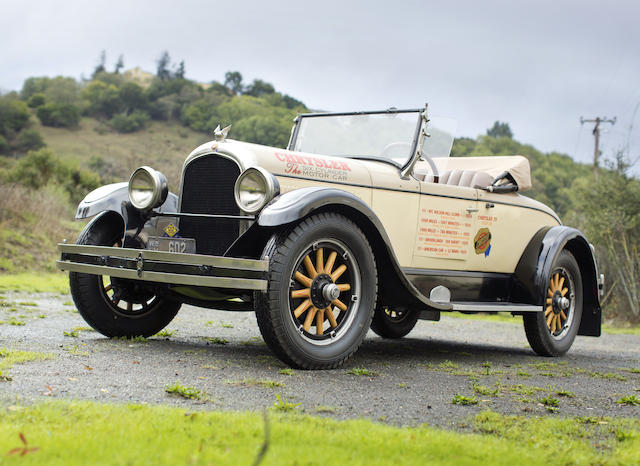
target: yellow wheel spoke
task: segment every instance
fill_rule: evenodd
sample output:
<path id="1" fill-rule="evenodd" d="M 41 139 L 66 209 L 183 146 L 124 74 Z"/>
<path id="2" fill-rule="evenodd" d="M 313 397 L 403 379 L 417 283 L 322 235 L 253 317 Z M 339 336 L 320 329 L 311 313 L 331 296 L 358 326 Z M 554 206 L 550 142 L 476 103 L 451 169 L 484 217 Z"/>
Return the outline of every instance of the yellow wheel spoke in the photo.
<path id="1" fill-rule="evenodd" d="M 323 248 L 319 248 L 317 251 L 316 256 L 316 269 L 318 274 L 320 274 L 324 273 L 324 263 L 323 252 Z"/>
<path id="2" fill-rule="evenodd" d="M 560 277 L 560 280 L 558 284 L 558 289 L 562 289 L 565 281 L 565 277 Z"/>
<path id="3" fill-rule="evenodd" d="M 314 305 L 307 313 L 307 315 L 303 325 L 304 331 L 308 332 L 310 328 L 314 318 L 318 310 Z"/>
<path id="4" fill-rule="evenodd" d="M 548 290 L 548 297 L 552 298 L 553 296 L 553 289 L 552 291 L 550 287 Z"/>
<path id="5" fill-rule="evenodd" d="M 337 327 L 337 322 L 334 315 L 332 310 L 331 307 L 325 309 L 325 314 L 327 317 L 332 328 L 333 326 L 333 328 Z"/>
<path id="6" fill-rule="evenodd" d="M 562 329 L 562 324 L 561 320 L 560 315 L 556 315 L 556 330 L 559 331 Z"/>
<path id="7" fill-rule="evenodd" d="M 546 300 L 546 304 L 551 304 L 552 302 L 552 298 L 547 298 Z"/>
<path id="8" fill-rule="evenodd" d="M 564 297 L 568 291 L 568 287 L 567 289 L 566 287 L 562 289 L 561 294 Z"/>
<path id="9" fill-rule="evenodd" d="M 330 274 L 331 274 L 334 263 L 337 256 L 337 252 L 333 251 L 329 256 L 325 265 L 324 269 L 325 273 Z"/>
<path id="10" fill-rule="evenodd" d="M 310 288 L 306 288 L 306 289 L 295 290 L 291 292 L 291 297 L 294 298 L 309 298 L 310 296 Z"/>
<path id="11" fill-rule="evenodd" d="M 323 334 L 324 324 L 324 317 L 325 311 L 324 309 L 320 309 L 316 314 L 316 333 L 317 335 L 321 335 Z"/>
<path id="12" fill-rule="evenodd" d="M 549 315 L 547 319 L 547 325 L 550 329 L 551 327 L 551 323 L 554 317 L 554 315 L 553 313 Z"/>
<path id="13" fill-rule="evenodd" d="M 567 319 L 566 315 L 565 315 L 564 311 L 560 311 L 560 316 L 563 322 L 564 323 Z"/>
<path id="14" fill-rule="evenodd" d="M 554 291 L 558 289 L 560 287 L 558 286 L 559 280 L 559 275 L 557 272 L 554 276 L 554 283 L 555 283 L 554 287 Z"/>
<path id="15" fill-rule="evenodd" d="M 312 283 L 312 280 L 300 272 L 296 271 L 294 275 L 294 277 L 298 282 L 307 287 L 311 287 Z"/>
<path id="16" fill-rule="evenodd" d="M 113 285 L 109 284 L 108 285 L 104 287 L 104 291 L 107 292 L 111 291 L 112 290 L 112 286 Z"/>
<path id="17" fill-rule="evenodd" d="M 318 274 L 315 268 L 314 267 L 312 262 L 308 255 L 304 258 L 303 262 L 304 264 L 308 274 L 312 279 L 316 277 Z"/>
<path id="18" fill-rule="evenodd" d="M 350 284 L 338 284 L 337 287 L 341 292 L 350 290 L 351 289 Z"/>
<path id="19" fill-rule="evenodd" d="M 294 311 L 294 316 L 297 318 L 301 316 L 312 304 L 311 299 L 307 299 L 301 303 Z"/>
<path id="20" fill-rule="evenodd" d="M 548 316 L 552 311 L 552 306 L 548 306 L 546 309 L 545 314 L 545 316 Z"/>
<path id="21" fill-rule="evenodd" d="M 342 264 L 344 265 L 340 265 L 331 275 L 332 280 L 335 282 L 347 269 L 346 265 Z"/>
<path id="22" fill-rule="evenodd" d="M 552 325 L 551 330 L 555 333 L 557 328 L 556 325 L 557 320 L 557 316 L 554 314 L 552 321 Z"/>
<path id="23" fill-rule="evenodd" d="M 342 311 L 346 311 L 347 310 L 347 306 L 341 301 L 338 299 L 335 300 L 331 302 Z"/>

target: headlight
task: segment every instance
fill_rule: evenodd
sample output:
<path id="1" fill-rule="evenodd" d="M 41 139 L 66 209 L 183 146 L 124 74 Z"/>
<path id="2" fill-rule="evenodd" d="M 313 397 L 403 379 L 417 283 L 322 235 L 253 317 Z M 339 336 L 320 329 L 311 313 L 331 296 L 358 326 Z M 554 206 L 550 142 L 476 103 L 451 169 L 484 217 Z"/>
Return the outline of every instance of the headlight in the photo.
<path id="1" fill-rule="evenodd" d="M 251 167 L 244 171 L 238 178 L 235 183 L 234 192 L 235 200 L 238 206 L 245 212 L 251 214 L 257 213 L 262 208 L 279 193 L 279 186 L 277 181 L 273 175 L 266 170 L 260 167 Z"/>
<path id="2" fill-rule="evenodd" d="M 168 192 L 168 183 L 166 177 L 160 172 L 146 166 L 142 166 L 134 171 L 130 178 L 128 188 L 130 203 L 137 209 L 144 211 L 150 210 L 163 204 L 166 199 Z"/>

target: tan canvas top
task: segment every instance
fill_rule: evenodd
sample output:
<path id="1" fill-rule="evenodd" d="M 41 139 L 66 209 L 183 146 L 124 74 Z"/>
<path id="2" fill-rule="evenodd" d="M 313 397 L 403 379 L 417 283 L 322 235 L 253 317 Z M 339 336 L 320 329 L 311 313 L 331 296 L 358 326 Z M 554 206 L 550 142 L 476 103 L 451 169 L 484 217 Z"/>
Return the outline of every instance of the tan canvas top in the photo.
<path id="1" fill-rule="evenodd" d="M 520 192 L 531 189 L 531 182 L 530 167 L 528 159 L 523 156 L 517 155 L 512 156 L 465 157 L 435 158 L 433 159 L 441 173 L 447 170 L 472 170 L 486 173 L 494 177 L 499 175 L 506 171 L 514 178 L 518 186 Z"/>

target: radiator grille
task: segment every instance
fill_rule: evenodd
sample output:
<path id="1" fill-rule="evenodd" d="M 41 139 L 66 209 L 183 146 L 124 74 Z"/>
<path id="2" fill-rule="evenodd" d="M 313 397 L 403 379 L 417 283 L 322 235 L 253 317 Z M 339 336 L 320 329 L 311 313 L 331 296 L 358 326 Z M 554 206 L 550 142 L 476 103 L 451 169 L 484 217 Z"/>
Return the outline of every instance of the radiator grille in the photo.
<path id="1" fill-rule="evenodd" d="M 233 191 L 235 182 L 241 172 L 238 165 L 231 160 L 220 156 L 211 155 L 200 157 L 192 161 L 185 169 L 182 185 L 181 212 L 189 213 L 239 215 L 240 211 L 234 199 Z M 196 252 L 200 254 L 217 255 L 222 255 L 239 235 L 239 224 L 237 220 L 182 217 L 180 221 L 180 236 L 196 239 Z"/>

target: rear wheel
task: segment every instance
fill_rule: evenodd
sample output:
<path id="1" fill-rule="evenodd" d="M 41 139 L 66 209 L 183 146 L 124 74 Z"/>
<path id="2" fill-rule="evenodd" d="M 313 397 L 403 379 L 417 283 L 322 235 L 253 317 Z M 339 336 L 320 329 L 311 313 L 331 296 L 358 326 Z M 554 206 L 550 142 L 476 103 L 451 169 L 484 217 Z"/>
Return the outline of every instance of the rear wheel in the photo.
<path id="1" fill-rule="evenodd" d="M 179 302 L 169 301 L 155 294 L 146 282 L 74 272 L 70 272 L 69 277 L 71 294 L 78 311 L 88 324 L 103 335 L 110 337 L 131 337 L 140 336 L 147 337 L 155 334 L 164 328 L 174 318 L 181 306 Z M 120 234 L 119 229 L 109 227 L 106 222 L 90 222 L 80 236 L 76 244 L 108 246 L 120 246 Z"/>
<path id="2" fill-rule="evenodd" d="M 545 307 L 544 312 L 529 313 L 524 315 L 524 325 L 527 338 L 533 350 L 541 356 L 559 356 L 565 354 L 571 346 L 576 336 L 581 321 L 583 300 L 582 283 L 579 267 L 573 255 L 567 251 L 562 251 L 556 260 L 549 279 L 545 295 Z"/>
<path id="3" fill-rule="evenodd" d="M 376 310 L 372 321 L 371 328 L 376 334 L 384 338 L 396 339 L 406 336 L 416 325 L 419 315 L 419 311 L 411 310 L 404 308 L 392 308 L 388 306 L 379 306 Z"/>
<path id="4" fill-rule="evenodd" d="M 377 279 L 375 261 L 370 246 L 360 229 L 352 222 L 343 216 L 335 214 L 318 214 L 305 219 L 293 229 L 274 236 L 268 243 L 263 255 L 271 260 L 267 293 L 255 293 L 255 306 L 257 321 L 265 342 L 280 359 L 292 366 L 307 369 L 325 369 L 338 367 L 358 349 L 370 325 L 377 294 Z"/>

